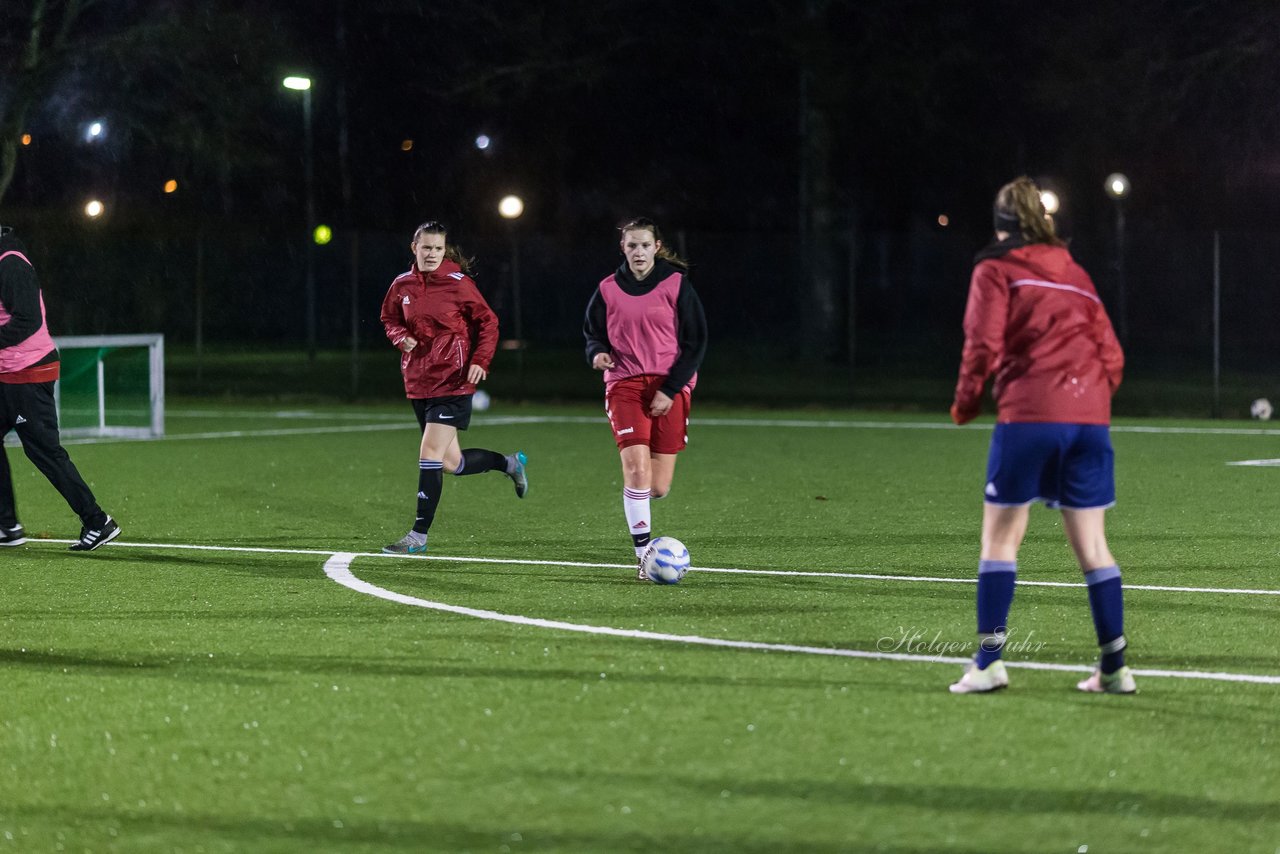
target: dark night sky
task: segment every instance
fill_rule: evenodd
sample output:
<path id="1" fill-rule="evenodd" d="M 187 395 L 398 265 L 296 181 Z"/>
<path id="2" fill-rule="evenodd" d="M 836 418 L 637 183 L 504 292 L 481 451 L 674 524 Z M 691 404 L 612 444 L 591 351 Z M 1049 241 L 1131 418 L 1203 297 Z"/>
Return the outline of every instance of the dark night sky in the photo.
<path id="1" fill-rule="evenodd" d="M 545 7 L 505 2 L 341 2 L 275 4 L 219 0 L 197 14 L 167 3 L 106 3 L 106 27 L 128 28 L 130 15 L 165 17 L 180 30 L 169 50 L 153 44 L 120 69 L 129 79 L 120 87 L 88 58 L 66 72 L 29 122 L 41 142 L 21 163 L 10 199 L 37 205 L 88 180 L 140 205 L 155 205 L 154 182 L 172 171 L 201 197 L 197 204 L 245 219 L 278 217 L 300 205 L 300 107 L 277 83 L 284 72 L 300 69 L 315 76 L 316 175 L 322 218 L 338 219 L 342 211 L 340 90 L 346 91 L 352 217 L 367 226 L 399 229 L 428 213 L 479 227 L 502 192 L 521 192 L 542 231 L 590 229 L 637 209 L 698 229 L 796 230 L 801 76 L 829 134 L 831 200 L 839 218 L 898 228 L 917 215 L 983 218 L 993 189 L 1025 170 L 1060 190 L 1068 206 L 1063 217 L 1100 215 L 1102 176 L 1123 169 L 1134 181 L 1134 214 L 1179 224 L 1276 220 L 1280 156 L 1273 93 L 1280 90 L 1276 18 L 1267 2 L 1043 3 L 1031 17 L 1025 3 L 863 2 L 562 2 Z M 125 130 L 97 151 L 68 140 L 73 124 L 95 110 Z M 478 132 L 495 140 L 484 154 L 471 145 Z"/>

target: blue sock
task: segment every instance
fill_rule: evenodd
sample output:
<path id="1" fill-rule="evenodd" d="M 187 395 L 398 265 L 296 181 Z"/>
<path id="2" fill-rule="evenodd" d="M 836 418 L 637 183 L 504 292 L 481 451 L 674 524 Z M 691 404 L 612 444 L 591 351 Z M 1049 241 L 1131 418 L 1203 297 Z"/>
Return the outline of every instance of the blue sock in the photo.
<path id="1" fill-rule="evenodd" d="M 1103 673 L 1113 673 L 1125 664 L 1124 651 L 1126 644 L 1123 632 L 1123 596 L 1120 570 L 1116 564 L 1108 567 L 1092 570 L 1085 573 L 1089 601 L 1098 641 L 1101 650 L 1100 667 Z"/>
<path id="2" fill-rule="evenodd" d="M 1007 621 L 1014 594 L 1017 565 L 1015 561 L 980 560 L 977 590 L 978 650 L 974 658 L 978 668 L 984 669 L 1001 656 L 1007 628 Z"/>

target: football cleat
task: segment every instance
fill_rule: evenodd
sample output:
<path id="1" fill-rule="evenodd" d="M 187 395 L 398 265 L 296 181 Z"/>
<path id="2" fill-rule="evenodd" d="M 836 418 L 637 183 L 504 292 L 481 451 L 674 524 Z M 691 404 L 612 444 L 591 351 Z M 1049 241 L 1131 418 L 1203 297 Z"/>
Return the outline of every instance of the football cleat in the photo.
<path id="1" fill-rule="evenodd" d="M 382 552 L 386 554 L 408 555 L 423 554 L 427 551 L 427 535 L 412 530 L 396 542 L 387 545 L 382 548 Z"/>
<path id="2" fill-rule="evenodd" d="M 113 540 L 119 535 L 121 530 L 118 524 L 108 515 L 101 528 L 96 529 L 82 528 L 79 540 L 68 548 L 72 551 L 92 551 Z"/>
<path id="3" fill-rule="evenodd" d="M 1009 683 L 1008 673 L 1002 660 L 996 660 L 984 669 L 979 669 L 975 663 L 970 663 L 966 668 L 960 680 L 949 686 L 950 692 L 956 694 L 993 692 L 1007 687 Z"/>
<path id="4" fill-rule="evenodd" d="M 1129 667 L 1123 666 L 1110 674 L 1103 674 L 1099 668 L 1088 678 L 1079 682 L 1076 687 L 1080 691 L 1090 693 L 1128 694 L 1137 693 L 1136 681 Z"/>
<path id="5" fill-rule="evenodd" d="M 518 451 L 510 458 L 514 460 L 514 469 L 508 475 L 514 483 L 515 491 L 518 498 L 523 498 L 527 494 L 528 488 L 528 481 L 526 469 L 527 457 L 523 451 Z"/>

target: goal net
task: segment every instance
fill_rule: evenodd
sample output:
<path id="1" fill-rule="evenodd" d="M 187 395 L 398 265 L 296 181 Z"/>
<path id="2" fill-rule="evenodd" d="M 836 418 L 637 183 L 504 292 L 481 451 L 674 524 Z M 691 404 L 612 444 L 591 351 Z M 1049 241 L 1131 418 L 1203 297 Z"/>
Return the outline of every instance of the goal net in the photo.
<path id="1" fill-rule="evenodd" d="M 67 336 L 55 338 L 61 361 L 61 378 L 54 386 L 61 432 L 64 436 L 157 437 L 164 435 L 164 350 L 162 334 Z"/>

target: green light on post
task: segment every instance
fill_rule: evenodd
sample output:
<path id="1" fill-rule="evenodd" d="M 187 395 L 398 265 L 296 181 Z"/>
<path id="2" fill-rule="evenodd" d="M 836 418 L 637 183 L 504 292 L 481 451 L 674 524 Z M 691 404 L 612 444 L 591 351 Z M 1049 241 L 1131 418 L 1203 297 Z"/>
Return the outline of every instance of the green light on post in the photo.
<path id="1" fill-rule="evenodd" d="M 330 243 L 333 236 L 332 230 L 328 225 L 321 224 L 316 226 L 313 233 L 313 238 L 316 245 L 326 245 Z"/>

